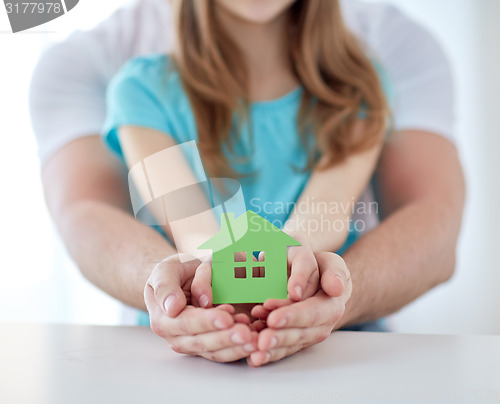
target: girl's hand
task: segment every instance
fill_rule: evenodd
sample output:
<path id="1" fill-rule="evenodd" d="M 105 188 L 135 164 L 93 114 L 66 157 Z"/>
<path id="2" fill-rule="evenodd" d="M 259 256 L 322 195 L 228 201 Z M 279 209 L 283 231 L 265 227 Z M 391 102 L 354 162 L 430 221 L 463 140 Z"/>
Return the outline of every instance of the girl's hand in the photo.
<path id="1" fill-rule="evenodd" d="M 317 292 L 319 285 L 319 270 L 316 258 L 312 250 L 307 243 L 300 240 L 303 245 L 290 247 L 289 246 L 287 255 L 288 275 L 289 276 L 287 285 L 288 291 L 288 298 L 294 301 L 299 301 L 312 296 Z"/>
<path id="2" fill-rule="evenodd" d="M 257 333 L 250 328 L 249 321 L 242 321 L 234 313 L 234 308 L 229 305 L 221 305 L 216 308 L 206 309 L 192 306 L 191 286 L 196 270 L 200 263 L 196 260 L 181 262 L 179 255 L 175 255 L 157 265 L 149 278 L 145 288 L 145 302 L 150 316 L 151 328 L 158 335 L 166 340 L 175 352 L 200 356 L 219 362 L 230 362 L 244 358 L 257 349 Z"/>
<path id="3" fill-rule="evenodd" d="M 259 332 L 258 345 L 259 350 L 253 353 L 248 357 L 247 362 L 250 366 L 260 366 L 266 363 L 275 361 L 291 355 L 305 348 L 323 341 L 330 335 L 343 315 L 346 303 L 352 293 L 352 283 L 349 272 L 342 258 L 336 254 L 327 252 L 321 252 L 315 254 L 321 276 L 321 289 L 313 296 L 295 304 L 291 299 L 285 300 L 270 299 L 252 310 L 252 315 L 267 323 L 267 327 Z"/>
<path id="4" fill-rule="evenodd" d="M 288 247 L 287 257 L 288 287 L 288 298 L 292 301 L 299 301 L 305 298 L 313 296 L 319 288 L 319 271 L 317 262 L 313 252 L 307 245 Z M 211 261 L 206 259 L 197 269 L 191 287 L 192 305 L 199 307 L 208 308 L 212 306 L 213 295 L 211 285 Z M 234 306 L 237 310 L 235 317 L 236 322 L 248 322 L 255 319 L 251 315 L 251 311 L 256 304 L 239 304 Z M 254 256 L 254 261 L 264 261 L 265 257 L 262 251 L 257 260 Z"/>

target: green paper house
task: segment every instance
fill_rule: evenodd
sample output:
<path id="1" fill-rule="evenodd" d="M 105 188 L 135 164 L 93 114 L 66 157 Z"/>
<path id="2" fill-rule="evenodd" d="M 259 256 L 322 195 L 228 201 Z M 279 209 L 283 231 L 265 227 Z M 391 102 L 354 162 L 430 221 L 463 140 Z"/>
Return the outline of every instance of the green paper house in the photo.
<path id="1" fill-rule="evenodd" d="M 250 210 L 235 219 L 233 213 L 223 213 L 221 221 L 221 231 L 197 248 L 202 249 L 212 249 L 212 280 L 213 304 L 230 303 L 260 303 L 270 298 L 285 299 L 287 295 L 287 247 L 301 245 L 297 241 L 282 231 L 264 218 Z M 255 261 L 260 252 L 264 252 L 264 261 Z"/>

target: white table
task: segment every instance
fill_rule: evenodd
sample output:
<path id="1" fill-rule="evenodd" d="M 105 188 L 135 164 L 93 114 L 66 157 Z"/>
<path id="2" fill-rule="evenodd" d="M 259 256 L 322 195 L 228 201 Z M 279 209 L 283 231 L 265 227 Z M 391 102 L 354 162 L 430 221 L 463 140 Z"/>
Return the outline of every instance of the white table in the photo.
<path id="1" fill-rule="evenodd" d="M 114 327 L 30 324 L 0 324 L 0 404 L 32 403 L 40 404 L 149 403 L 192 403 L 199 404 L 218 403 L 311 403 L 320 402 L 353 403 L 377 402 L 382 403 L 500 403 L 500 336 L 441 336 L 338 332 L 323 343 L 279 362 L 256 369 L 247 367 L 245 363 L 220 364 L 173 353 L 165 342 L 144 327 Z"/>

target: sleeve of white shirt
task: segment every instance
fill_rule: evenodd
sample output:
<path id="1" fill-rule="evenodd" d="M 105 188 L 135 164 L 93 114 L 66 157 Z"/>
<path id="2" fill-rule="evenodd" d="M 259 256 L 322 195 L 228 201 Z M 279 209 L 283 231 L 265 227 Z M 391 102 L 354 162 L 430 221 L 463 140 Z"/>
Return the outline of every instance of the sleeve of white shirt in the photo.
<path id="1" fill-rule="evenodd" d="M 33 73 L 30 91 L 30 109 L 32 124 L 37 139 L 39 156 L 42 164 L 63 146 L 78 138 L 90 135 L 99 135 L 106 116 L 106 88 L 111 79 L 127 60 L 143 54 L 165 51 L 169 45 L 167 34 L 162 31 L 168 22 L 166 13 L 169 9 L 156 0 L 140 0 L 130 6 L 119 10 L 91 31 L 78 31 L 69 36 L 65 41 L 54 45 L 44 52 Z M 159 29 L 147 29 L 151 25 Z"/>
<path id="2" fill-rule="evenodd" d="M 385 70 L 392 87 L 394 130 L 416 129 L 436 133 L 453 141 L 455 128 L 454 93 L 453 79 L 450 64 L 444 51 L 434 36 L 422 26 L 393 6 L 381 3 L 363 3 L 352 0 L 344 3 L 348 25 L 354 31 Z"/>

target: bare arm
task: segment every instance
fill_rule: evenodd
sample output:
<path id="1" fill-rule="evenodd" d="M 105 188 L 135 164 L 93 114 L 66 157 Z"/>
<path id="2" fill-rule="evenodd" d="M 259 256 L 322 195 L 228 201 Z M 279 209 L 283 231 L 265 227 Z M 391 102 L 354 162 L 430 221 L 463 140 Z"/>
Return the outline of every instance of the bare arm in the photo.
<path id="1" fill-rule="evenodd" d="M 162 236 L 152 229 L 138 222 L 130 213 L 130 198 L 126 181 L 126 172 L 122 164 L 106 150 L 101 141 L 98 135 L 81 138 L 60 149 L 43 167 L 43 182 L 47 204 L 67 249 L 86 278 L 103 290 L 123 302 L 145 311 L 144 288 L 147 280 L 155 264 L 175 252 Z"/>
<path id="2" fill-rule="evenodd" d="M 349 229 L 349 221 L 354 204 L 358 200 L 373 174 L 377 160 L 379 156 L 381 147 L 377 145 L 369 150 L 351 156 L 341 163 L 325 170 L 315 170 L 302 194 L 297 202 L 299 209 L 295 209 L 290 216 L 284 227 L 285 231 L 300 241 L 307 241 L 313 251 L 336 251 L 342 247 L 348 235 Z M 357 136 L 362 133 L 364 126 L 361 120 L 355 129 Z"/>
<path id="3" fill-rule="evenodd" d="M 131 169 L 140 162 L 148 161 L 147 176 L 133 179 L 138 182 L 148 182 L 136 185 L 143 198 L 149 197 L 150 189 L 164 189 L 176 190 L 189 187 L 188 193 L 183 197 L 174 198 L 163 195 L 156 196 L 164 202 L 149 210 L 174 242 L 178 251 L 200 258 L 206 255 L 207 251 L 197 249 L 200 245 L 219 231 L 218 223 L 212 212 L 208 196 L 199 183 L 207 178 L 197 178 L 189 164 L 183 152 L 183 147 L 173 147 L 178 144 L 170 135 L 157 130 L 136 126 L 124 126 L 119 128 L 119 139 L 127 165 Z M 183 216 L 181 223 L 177 221 L 174 235 L 169 222 L 169 216 Z M 164 152 L 152 162 L 149 158 L 159 152 Z M 193 211 L 198 212 L 193 218 L 189 218 Z"/>
<path id="4" fill-rule="evenodd" d="M 171 347 L 178 352 L 200 355 L 221 362 L 237 360 L 247 356 L 255 349 L 257 334 L 251 332 L 247 325 L 236 322 L 230 307 L 211 309 L 196 308 L 190 305 L 186 307 L 185 282 L 189 285 L 193 275 L 196 261 L 180 264 L 174 250 L 159 233 L 137 221 L 129 212 L 129 194 L 125 183 L 124 166 L 105 149 L 99 136 L 88 136 L 73 142 L 62 148 L 48 161 L 43 170 L 43 180 L 48 206 L 70 253 L 84 275 L 97 286 L 114 297 L 128 304 L 144 310 L 147 303 L 153 331 L 167 340 Z M 167 297 L 174 295 L 178 298 L 174 303 L 168 304 Z M 171 257 L 160 265 L 155 265 L 167 256 Z"/>
<path id="5" fill-rule="evenodd" d="M 271 361 L 275 361 L 325 339 L 334 329 L 375 319 L 394 312 L 452 275 L 454 268 L 456 242 L 460 226 L 464 201 L 464 180 L 456 150 L 450 142 L 435 134 L 416 131 L 403 131 L 394 135 L 383 150 L 379 167 L 379 176 L 384 205 L 388 215 L 377 228 L 357 241 L 343 257 L 348 269 L 334 263 L 341 258 L 332 253 L 321 253 L 323 259 L 333 264 L 333 270 L 321 277 L 322 289 L 327 290 L 342 281 L 339 298 L 326 296 L 322 290 L 309 299 L 290 305 L 269 304 L 266 308 L 271 311 L 267 318 L 268 329 L 262 331 L 259 336 L 259 351 L 251 354 L 251 363 L 259 365 Z M 336 295 L 330 291 L 329 296 Z"/>
<path id="6" fill-rule="evenodd" d="M 460 227 L 465 195 L 464 179 L 456 149 L 450 142 L 434 134 L 417 131 L 404 131 L 394 135 L 387 143 L 381 157 L 378 172 L 380 187 L 381 201 L 387 216 L 376 229 L 363 237 L 350 248 L 343 257 L 352 274 L 353 292 L 338 327 L 375 319 L 393 313 L 440 283 L 450 278 L 454 271 L 455 261 L 455 249 Z"/>

